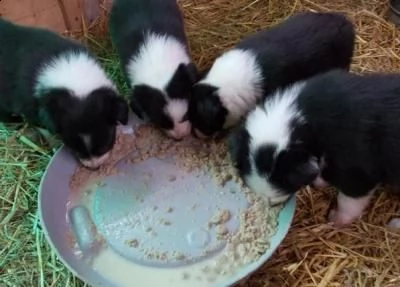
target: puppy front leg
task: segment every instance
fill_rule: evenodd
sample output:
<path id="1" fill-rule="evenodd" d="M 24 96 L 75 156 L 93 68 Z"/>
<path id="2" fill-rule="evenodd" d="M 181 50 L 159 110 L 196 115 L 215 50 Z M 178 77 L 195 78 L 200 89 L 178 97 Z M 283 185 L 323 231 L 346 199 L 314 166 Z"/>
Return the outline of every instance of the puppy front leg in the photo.
<path id="1" fill-rule="evenodd" d="M 321 171 L 319 175 L 314 181 L 311 186 L 318 189 L 322 189 L 328 187 L 329 185 L 328 181 L 326 179 L 327 174 L 329 177 L 329 169 L 327 166 L 326 160 L 323 156 L 319 161 L 319 167 Z"/>
<path id="2" fill-rule="evenodd" d="M 329 221 L 334 223 L 335 226 L 340 227 L 351 224 L 356 220 L 360 218 L 364 210 L 367 206 L 373 194 L 373 191 L 370 191 L 367 195 L 359 197 L 353 198 L 355 197 L 350 197 L 341 192 L 338 193 L 337 200 L 337 205 L 336 209 L 331 209 L 329 213 Z"/>

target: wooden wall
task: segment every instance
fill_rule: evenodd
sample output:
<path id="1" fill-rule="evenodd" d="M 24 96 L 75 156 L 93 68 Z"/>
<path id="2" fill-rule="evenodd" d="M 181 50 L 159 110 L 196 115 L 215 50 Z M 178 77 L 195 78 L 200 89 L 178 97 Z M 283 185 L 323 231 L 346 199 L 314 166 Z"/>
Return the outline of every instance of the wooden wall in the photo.
<path id="1" fill-rule="evenodd" d="M 60 33 L 68 31 L 76 31 L 82 29 L 82 18 L 87 0 L 0 0 L 0 16 L 20 24 L 30 25 L 47 28 Z M 94 0 L 98 3 L 99 0 Z"/>

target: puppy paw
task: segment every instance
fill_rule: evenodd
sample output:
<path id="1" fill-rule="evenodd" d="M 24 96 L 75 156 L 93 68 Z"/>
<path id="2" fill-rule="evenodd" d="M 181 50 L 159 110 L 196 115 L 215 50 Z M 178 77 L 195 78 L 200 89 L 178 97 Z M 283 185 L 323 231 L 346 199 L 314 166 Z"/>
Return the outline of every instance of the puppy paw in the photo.
<path id="1" fill-rule="evenodd" d="M 358 219 L 359 217 L 352 216 L 344 212 L 342 212 L 336 209 L 331 209 L 328 216 L 328 219 L 331 224 L 332 222 L 334 226 L 339 227 L 344 227 L 349 225 Z"/>
<path id="2" fill-rule="evenodd" d="M 394 229 L 400 229 L 400 218 L 394 218 L 392 219 L 391 219 L 387 225 L 387 227 Z"/>
<path id="3" fill-rule="evenodd" d="M 343 226 L 348 225 L 361 218 L 362 214 L 364 210 L 368 204 L 373 193 L 372 191 L 362 197 L 358 197 L 356 198 L 347 196 L 340 191 L 337 198 L 337 206 L 335 209 L 331 209 L 328 217 L 330 222 L 332 222 L 337 226 Z"/>

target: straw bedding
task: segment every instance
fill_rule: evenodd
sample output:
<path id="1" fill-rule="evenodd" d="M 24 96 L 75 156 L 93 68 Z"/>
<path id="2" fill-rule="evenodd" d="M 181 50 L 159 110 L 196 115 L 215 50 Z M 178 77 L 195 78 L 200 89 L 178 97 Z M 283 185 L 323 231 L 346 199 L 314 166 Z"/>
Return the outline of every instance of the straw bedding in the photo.
<path id="1" fill-rule="evenodd" d="M 346 287 L 371 286 L 400 287 L 400 233 L 385 228 L 386 221 L 400 212 L 400 200 L 393 195 L 379 192 L 361 220 L 348 228 L 338 229 L 326 224 L 326 214 L 335 193 L 330 189 L 318 191 L 307 188 L 298 194 L 298 205 L 292 227 L 287 237 L 272 258 L 251 277 L 239 284 L 244 287 L 291 286 L 342 286 Z M 388 1 L 382 0 L 231 0 L 180 0 L 184 13 L 193 55 L 200 68 L 206 68 L 219 53 L 232 45 L 244 35 L 279 22 L 297 11 L 309 10 L 320 11 L 340 11 L 346 13 L 357 27 L 357 46 L 352 68 L 357 72 L 387 71 L 400 73 L 400 30 L 386 20 Z M 52 152 L 51 147 L 42 144 L 23 126 L 0 126 L 0 286 L 22 287 L 29 286 L 85 286 L 66 270 L 51 251 L 41 232 L 36 213 L 36 200 L 38 183 Z M 100 19 L 91 27 L 84 29 L 86 38 L 99 54 L 110 75 L 125 89 L 114 53 L 109 50 L 110 45 L 99 40 L 93 41 L 92 34 L 104 35 L 104 19 Z"/>

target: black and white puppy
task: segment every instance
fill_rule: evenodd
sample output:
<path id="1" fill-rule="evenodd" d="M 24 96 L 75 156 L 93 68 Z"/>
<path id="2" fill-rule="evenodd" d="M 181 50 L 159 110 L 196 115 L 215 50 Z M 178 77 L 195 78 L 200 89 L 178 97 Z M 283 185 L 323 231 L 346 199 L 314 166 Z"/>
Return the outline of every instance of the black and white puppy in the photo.
<path id="1" fill-rule="evenodd" d="M 355 37 L 354 26 L 340 13 L 321 13 L 305 12 L 294 15 L 287 20 L 269 29 L 264 30 L 245 38 L 234 47 L 217 58 L 209 71 L 194 87 L 192 98 L 189 107 L 189 117 L 195 134 L 200 137 L 207 137 L 212 136 L 237 125 L 265 94 L 268 94 L 276 89 L 329 70 L 334 68 L 349 69 L 353 53 Z"/>
<path id="2" fill-rule="evenodd" d="M 334 70 L 314 77 L 304 82 L 300 82 L 274 93 L 249 114 L 244 124 L 234 132 L 229 140 L 231 156 L 242 178 L 251 189 L 269 198 L 272 203 L 279 203 L 284 201 L 302 187 L 311 184 L 320 176 L 339 190 L 337 201 L 337 208 L 330 211 L 330 220 L 340 226 L 348 224 L 359 218 L 367 205 L 377 184 L 388 184 L 396 187 L 400 186 L 400 75 L 385 75 L 375 74 L 360 76 L 341 70 Z M 324 162 L 323 166 L 319 163 L 322 158 Z"/>
<path id="3" fill-rule="evenodd" d="M 127 123 L 129 107 L 127 103 L 117 95 L 117 89 L 96 60 L 81 44 L 64 38 L 48 30 L 22 26 L 0 19 L 0 114 L 4 118 L 10 118 L 13 114 L 22 116 L 30 123 L 43 127 L 54 133 L 59 134 L 63 142 L 77 157 L 83 165 L 89 168 L 97 168 L 106 160 L 115 140 L 117 123 Z"/>
<path id="4" fill-rule="evenodd" d="M 190 134 L 191 126 L 187 118 L 188 103 L 192 87 L 197 77 L 197 71 L 190 57 L 187 40 L 185 33 L 183 19 L 176 0 L 114 0 L 109 20 L 109 29 L 113 43 L 119 55 L 124 73 L 132 90 L 130 106 L 135 113 L 141 118 L 147 120 L 163 130 L 169 136 L 178 140 Z"/>

